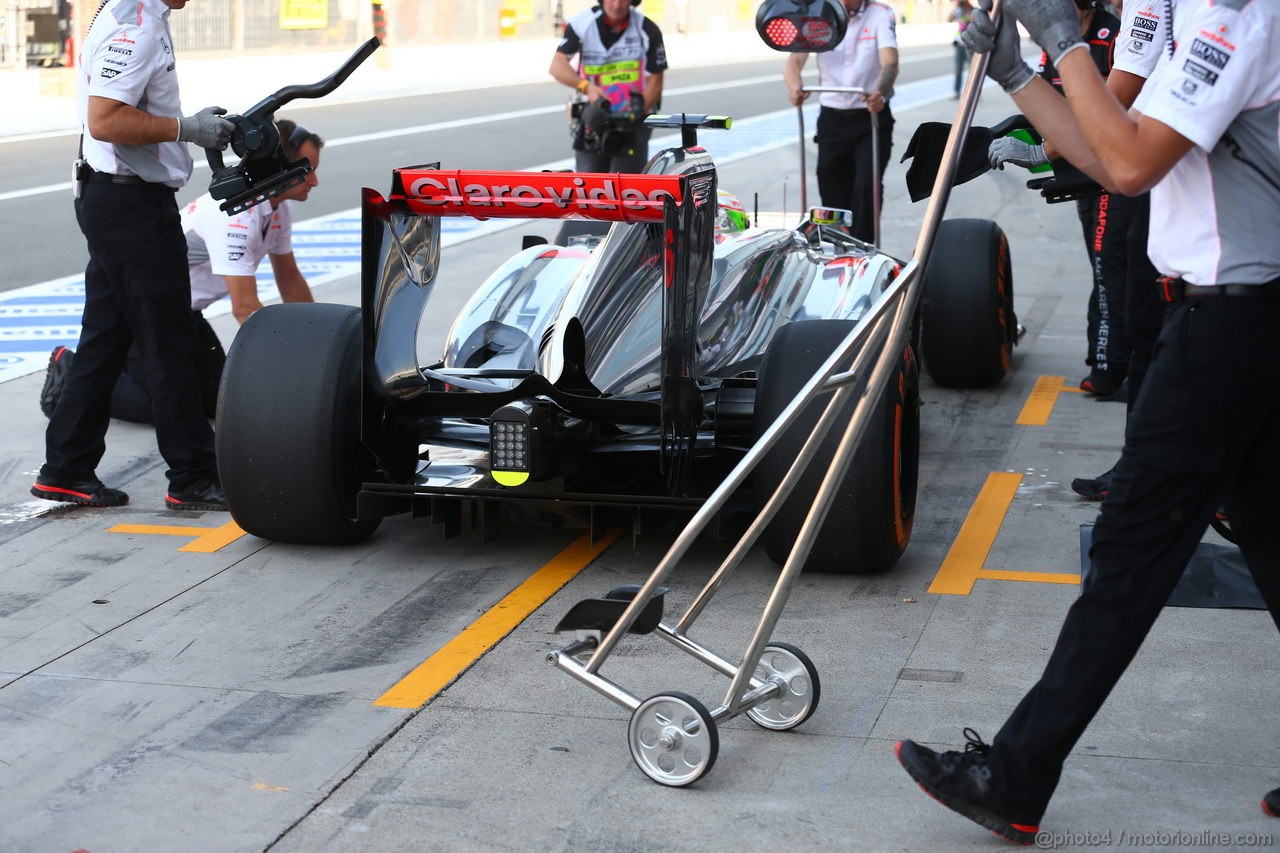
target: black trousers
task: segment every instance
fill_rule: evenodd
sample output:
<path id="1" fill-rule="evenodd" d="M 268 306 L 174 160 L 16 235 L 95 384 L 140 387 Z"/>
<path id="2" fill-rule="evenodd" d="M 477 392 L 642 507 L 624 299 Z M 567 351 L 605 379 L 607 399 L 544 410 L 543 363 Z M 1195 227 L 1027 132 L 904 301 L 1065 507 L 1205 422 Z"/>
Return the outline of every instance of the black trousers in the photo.
<path id="1" fill-rule="evenodd" d="M 1129 234 L 1129 199 L 1122 195 L 1103 192 L 1094 196 L 1077 200 L 1077 211 L 1082 228 L 1093 281 L 1087 311 L 1087 348 L 1086 362 L 1097 372 L 1109 373 L 1122 380 L 1128 374 L 1131 346 L 1127 331 L 1125 306 L 1130 257 Z M 1146 243 L 1144 231 L 1141 250 L 1145 259 Z M 1153 285 L 1150 289 L 1153 299 L 1158 292 Z"/>
<path id="2" fill-rule="evenodd" d="M 153 423 L 151 398 L 146 386 L 145 371 L 141 352 L 135 342 L 129 353 L 124 371 L 120 376 L 112 392 L 111 416 L 120 420 L 149 424 Z M 215 418 L 221 378 L 226 359 L 226 354 L 216 333 L 199 311 L 192 311 L 197 333 L 196 366 L 199 382 L 202 411 L 207 419 Z"/>
<path id="3" fill-rule="evenodd" d="M 1128 227 L 1127 242 L 1128 265 L 1125 292 L 1125 329 L 1130 348 L 1128 378 L 1127 411 L 1132 413 L 1149 367 L 1164 315 L 1166 304 L 1161 300 L 1156 283 L 1161 276 L 1150 260 L 1147 249 L 1150 215 L 1150 198 L 1148 193 L 1126 199 Z"/>
<path id="4" fill-rule="evenodd" d="M 147 184 L 84 184 L 76 206 L 77 220 L 87 241 L 90 259 L 85 274 L 86 293 L 80 342 L 61 397 L 46 430 L 46 462 L 40 474 L 59 481 L 82 481 L 93 477 L 105 451 L 112 391 L 136 340 L 151 398 L 158 447 L 167 465 L 171 491 L 184 490 L 202 479 L 216 477 L 213 432 L 201 409 L 199 379 L 195 365 L 196 331 L 192 316 L 186 246 L 174 193 L 162 186 Z"/>
<path id="5" fill-rule="evenodd" d="M 874 190 L 878 181 L 883 199 L 883 174 L 890 160 L 894 119 L 888 106 L 879 113 L 879 162 L 873 170 L 871 118 L 867 109 L 839 110 L 821 107 L 817 124 L 818 159 L 817 166 L 817 179 L 823 206 L 851 211 L 853 215 L 852 237 L 871 243 L 875 237 Z"/>
<path id="6" fill-rule="evenodd" d="M 632 153 L 592 153 L 584 151 L 575 151 L 575 171 L 601 173 L 609 172 L 628 173 L 642 173 L 649 159 L 649 145 L 652 129 L 643 125 L 638 125 L 635 130 L 635 141 Z"/>
<path id="7" fill-rule="evenodd" d="M 1280 302 L 1228 297 L 1179 302 L 1169 308 L 1145 382 L 1129 422 L 1127 442 L 1094 530 L 1091 571 L 1076 602 L 1071 606 L 1043 675 L 995 737 L 990 756 L 993 789 L 1017 822 L 1038 823 L 1054 791 L 1065 759 L 1134 656 L 1177 583 L 1219 504 L 1226 507 L 1246 562 L 1278 627 L 1280 618 L 1280 418 Z"/>

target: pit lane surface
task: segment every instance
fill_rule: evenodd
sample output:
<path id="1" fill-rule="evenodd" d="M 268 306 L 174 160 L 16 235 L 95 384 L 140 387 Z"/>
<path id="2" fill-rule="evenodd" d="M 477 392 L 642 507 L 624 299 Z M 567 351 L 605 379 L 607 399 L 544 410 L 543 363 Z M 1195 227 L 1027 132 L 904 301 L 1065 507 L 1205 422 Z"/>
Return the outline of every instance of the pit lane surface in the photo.
<path id="1" fill-rule="evenodd" d="M 234 535 L 224 514 L 181 517 L 162 511 L 163 469 L 148 429 L 113 423 L 101 475 L 134 495 L 130 507 L 108 511 L 65 510 L 34 517 L 25 490 L 41 456 L 40 373 L 0 384 L 3 455 L 0 602 L 0 848 L 20 850 L 317 850 L 727 850 L 779 846 L 796 849 L 911 850 L 993 846 L 987 834 L 927 800 L 892 761 L 892 743 L 903 736 L 955 748 L 963 724 L 991 734 L 1038 672 L 1076 588 L 1054 580 L 1079 570 L 1077 530 L 1095 511 L 1064 488 L 1070 477 L 1105 469 L 1118 446 L 1123 407 L 1060 392 L 1043 427 L 1018 426 L 1019 413 L 1047 375 L 1072 385 L 1082 369 L 1086 272 L 1073 209 L 1045 206 L 1012 174 L 995 174 L 958 189 L 950 215 L 996 217 L 1011 237 L 1018 314 L 1030 331 L 1015 354 L 1016 371 L 995 389 L 971 393 L 924 386 L 920 503 L 911 547 L 891 574 L 875 578 L 802 577 L 774 636 L 803 648 L 819 667 L 824 695 L 815 717 L 793 733 L 768 733 L 739 718 L 722 725 L 720 758 L 712 773 L 690 790 L 664 789 L 646 780 L 629 760 L 624 711 L 542 663 L 547 651 L 565 642 L 552 628 L 572 603 L 646 576 L 671 539 L 668 531 L 621 537 L 590 563 L 578 531 L 521 527 L 490 543 L 474 531 L 448 541 L 427 520 L 389 519 L 370 542 L 346 548 L 299 548 Z M 1274 628 L 1261 612 L 1168 611 L 1111 702 L 1078 746 L 1046 824 L 1064 830 L 1275 832 L 1255 803 L 1280 778 L 1280 750 L 1270 709 L 1280 700 L 1273 657 L 1242 662 L 1242 650 L 1274 647 Z M 625 641 L 604 671 L 639 696 L 675 689 L 718 703 L 727 682 L 651 637 Z M 991 473 L 1018 478 L 993 531 L 971 556 L 981 571 L 1044 574 L 1044 580 L 982 577 L 964 594 L 930 593 Z M 731 659 L 744 644 L 777 570 L 754 552 L 700 621 L 695 636 Z M 429 327 L 444 328 L 470 287 L 520 244 L 517 229 L 448 249 Z M 424 663 L 463 643 L 481 649 L 490 650 L 426 706 L 379 704 Z M 788 147 L 724 167 L 721 184 L 777 208 L 797 158 Z M 513 605 L 507 596 L 553 564 L 569 584 L 502 639 L 484 619 Z M 438 158 L 459 166 L 520 167 L 563 157 L 558 119 L 555 138 L 535 155 L 502 160 L 409 151 L 361 176 L 355 185 L 385 186 L 390 166 Z M 888 177 L 883 230 L 891 253 L 908 255 L 922 209 L 907 202 L 897 162 Z M 707 538 L 673 577 L 668 616 L 685 606 L 729 544 Z M 900 114 L 894 161 L 917 121 L 950 119 L 949 100 Z M 987 91 L 977 122 L 991 124 L 1012 110 L 1007 98 Z M 355 282 L 328 284 L 320 297 L 355 302 Z M 332 186 L 339 147 L 325 153 L 322 190 Z M 234 333 L 225 315 L 214 322 L 224 337 Z M 472 145 L 524 146 L 504 137 Z"/>

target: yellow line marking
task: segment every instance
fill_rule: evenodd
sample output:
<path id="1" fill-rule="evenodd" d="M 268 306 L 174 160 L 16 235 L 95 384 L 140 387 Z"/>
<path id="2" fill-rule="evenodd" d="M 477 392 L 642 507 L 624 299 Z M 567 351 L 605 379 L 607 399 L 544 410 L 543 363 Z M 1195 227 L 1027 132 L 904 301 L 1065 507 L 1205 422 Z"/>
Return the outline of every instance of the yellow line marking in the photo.
<path id="1" fill-rule="evenodd" d="M 983 569 L 976 574 L 979 579 L 1004 580 L 1015 581 L 1078 585 L 1081 581 L 1080 574 L 993 570 Z"/>
<path id="2" fill-rule="evenodd" d="M 270 785 L 256 781 L 252 786 L 253 790 L 280 792 L 290 792 L 289 788 L 281 786 Z"/>
<path id="3" fill-rule="evenodd" d="M 993 472 L 988 477 L 928 590 L 928 593 L 968 595 L 997 536 L 1004 517 L 1021 482 L 1022 474 Z"/>
<path id="4" fill-rule="evenodd" d="M 969 595 L 977 579 L 1060 584 L 1080 584 L 1080 574 L 986 569 L 984 565 L 1022 480 L 1022 474 L 993 472 L 989 476 L 927 592 L 935 594 Z"/>
<path id="5" fill-rule="evenodd" d="M 193 537 L 193 541 L 179 548 L 180 552 L 213 553 L 244 536 L 245 532 L 233 521 L 216 528 L 206 528 L 191 526 L 136 525 L 128 524 L 116 525 L 109 529 L 109 533 L 139 534 L 146 535 L 165 535 Z"/>
<path id="6" fill-rule="evenodd" d="M 410 709 L 422 706 L 450 684 L 617 540 L 623 531 L 615 528 L 593 545 L 588 534 L 584 534 L 456 636 L 373 703 L 377 706 Z"/>
<path id="7" fill-rule="evenodd" d="M 1016 421 L 1016 425 L 1037 426 L 1046 425 L 1056 403 L 1059 393 L 1067 389 L 1064 376 L 1040 376 L 1037 381 Z"/>

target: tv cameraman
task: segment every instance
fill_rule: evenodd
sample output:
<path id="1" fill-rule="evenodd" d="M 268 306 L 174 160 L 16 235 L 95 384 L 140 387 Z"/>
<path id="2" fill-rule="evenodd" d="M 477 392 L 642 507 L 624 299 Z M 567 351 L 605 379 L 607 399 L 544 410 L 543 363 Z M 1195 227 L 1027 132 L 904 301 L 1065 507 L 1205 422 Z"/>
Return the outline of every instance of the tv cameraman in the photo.
<path id="1" fill-rule="evenodd" d="M 570 110 L 576 172 L 641 172 L 648 160 L 648 146 L 651 130 L 643 125 L 644 118 L 659 108 L 667 63 L 662 34 L 657 25 L 635 8 L 642 0 L 601 0 L 601 4 L 574 16 L 565 25 L 564 36 L 551 62 L 550 73 L 557 81 L 574 89 L 577 94 Z M 576 70 L 570 60 L 576 54 L 579 58 Z"/>

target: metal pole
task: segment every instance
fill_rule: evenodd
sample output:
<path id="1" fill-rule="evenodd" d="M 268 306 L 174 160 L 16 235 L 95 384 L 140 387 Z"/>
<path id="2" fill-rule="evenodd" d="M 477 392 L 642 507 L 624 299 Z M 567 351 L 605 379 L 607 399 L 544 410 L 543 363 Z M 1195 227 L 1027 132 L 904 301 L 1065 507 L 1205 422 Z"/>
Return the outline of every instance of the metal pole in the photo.
<path id="1" fill-rule="evenodd" d="M 746 479 L 762 457 L 774 446 L 781 435 L 799 416 L 804 407 L 827 385 L 843 384 L 848 380 L 833 381 L 837 366 L 847 361 L 854 348 L 868 336 L 899 295 L 915 279 L 916 265 L 910 261 L 902 272 L 855 325 L 843 341 L 814 374 L 797 392 L 796 396 L 701 506 L 675 540 L 636 596 L 603 639 L 585 667 L 589 673 L 595 673 L 639 615 L 644 606 L 706 527 Z M 859 418 L 855 410 L 854 421 Z"/>
<path id="2" fill-rule="evenodd" d="M 989 59 L 989 53 L 975 53 L 971 61 L 969 74 L 961 94 L 956 113 L 941 159 L 913 256 L 923 272 L 928 262 L 937 229 L 942 219 L 957 169 L 961 152 L 980 96 Z M 994 0 L 990 15 L 996 26 L 1000 26 L 1002 0 Z"/>

